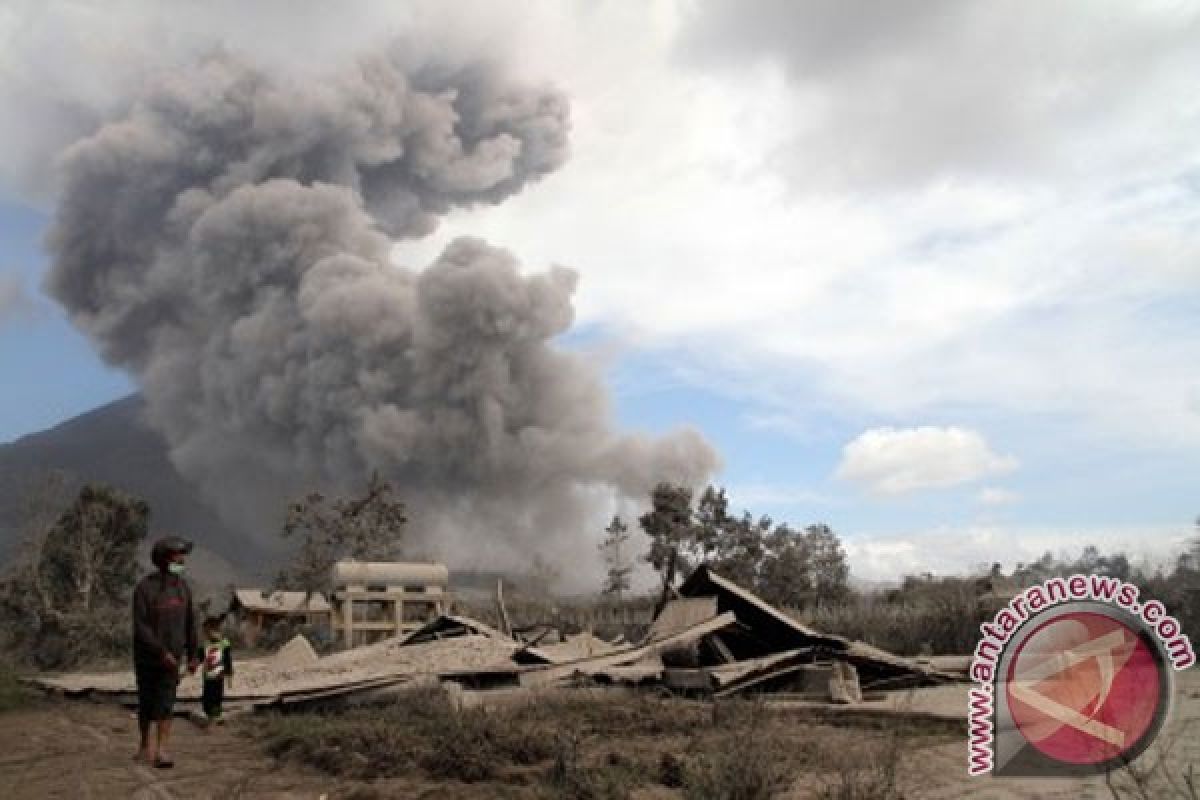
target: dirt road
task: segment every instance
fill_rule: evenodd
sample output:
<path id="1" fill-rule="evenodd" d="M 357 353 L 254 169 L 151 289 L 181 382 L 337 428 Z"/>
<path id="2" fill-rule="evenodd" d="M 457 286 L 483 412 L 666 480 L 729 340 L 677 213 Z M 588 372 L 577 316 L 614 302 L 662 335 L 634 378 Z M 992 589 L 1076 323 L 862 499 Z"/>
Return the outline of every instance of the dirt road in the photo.
<path id="1" fill-rule="evenodd" d="M 171 770 L 153 769 L 132 759 L 137 743 L 137 721 L 119 707 L 79 701 L 54 701 L 29 709 L 0 715 L 0 796 L 14 800 L 57 798 L 75 800 L 129 798 L 140 800 L 196 800 L 244 798 L 258 800 L 299 800 L 341 796 L 336 780 L 293 766 L 280 767 L 247 738 L 226 727 L 203 731 L 182 719 L 176 721 L 173 751 L 177 765 Z"/>
<path id="2" fill-rule="evenodd" d="M 1084 779 L 1013 779 L 971 778 L 966 773 L 966 746 L 956 743 L 924 749 L 919 759 L 903 764 L 903 787 L 908 797 L 935 800 L 964 800 L 969 797 L 984 800 L 1098 800 L 1115 797 L 1102 776 Z M 1177 784 L 1174 790 L 1156 775 L 1144 796 L 1130 787 L 1128 777 L 1116 772 L 1113 778 L 1118 797 L 1148 796 L 1167 800 L 1188 797 L 1182 790 L 1182 777 L 1190 765 L 1200 773 L 1200 667 L 1177 674 L 1175 700 L 1168 723 L 1151 749 L 1136 762 L 1139 767 L 1148 768 L 1155 758 L 1161 757 L 1166 771 Z M 964 687 L 960 703 L 967 703 Z"/>

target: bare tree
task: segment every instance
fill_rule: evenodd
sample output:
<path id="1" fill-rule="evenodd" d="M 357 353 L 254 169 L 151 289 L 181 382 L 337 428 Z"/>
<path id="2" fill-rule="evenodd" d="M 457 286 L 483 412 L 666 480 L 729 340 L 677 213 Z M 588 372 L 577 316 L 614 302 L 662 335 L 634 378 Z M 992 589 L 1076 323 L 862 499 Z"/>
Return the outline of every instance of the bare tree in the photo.
<path id="1" fill-rule="evenodd" d="M 610 524 L 605 530 L 607 535 L 600 545 L 607 571 L 602 593 L 615 595 L 619 604 L 623 599 L 623 593 L 631 587 L 631 575 L 633 567 L 627 551 L 627 545 L 630 538 L 627 527 L 619 516 L 614 515 Z"/>
<path id="2" fill-rule="evenodd" d="M 404 531 L 407 521 L 405 504 L 394 496 L 393 487 L 375 472 L 361 495 L 330 500 L 318 492 L 313 492 L 290 504 L 282 533 L 283 538 L 299 538 L 300 545 L 291 562 L 277 577 L 276 584 L 282 588 L 298 589 L 311 593 L 331 590 L 333 564 L 340 559 L 351 558 L 359 560 L 395 560 L 401 556 Z"/>
<path id="3" fill-rule="evenodd" d="M 23 495 L 18 552 L 9 570 L 8 580 L 21 583 L 24 591 L 31 591 L 37 606 L 48 609 L 53 606 L 48 588 L 38 567 L 42 561 L 42 555 L 47 539 L 70 501 L 67 474 L 57 470 L 51 470 L 32 480 Z"/>

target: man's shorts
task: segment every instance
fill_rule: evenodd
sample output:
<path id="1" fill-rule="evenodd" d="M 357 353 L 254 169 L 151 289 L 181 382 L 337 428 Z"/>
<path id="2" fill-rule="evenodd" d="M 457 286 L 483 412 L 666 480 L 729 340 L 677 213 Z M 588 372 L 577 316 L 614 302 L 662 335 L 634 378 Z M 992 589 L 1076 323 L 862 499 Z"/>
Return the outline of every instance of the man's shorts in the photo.
<path id="1" fill-rule="evenodd" d="M 139 665 L 135 667 L 138 701 L 138 715 L 140 720 L 149 721 L 165 720 L 171 717 L 176 696 L 177 678 L 175 673 L 158 666 L 151 667 Z"/>

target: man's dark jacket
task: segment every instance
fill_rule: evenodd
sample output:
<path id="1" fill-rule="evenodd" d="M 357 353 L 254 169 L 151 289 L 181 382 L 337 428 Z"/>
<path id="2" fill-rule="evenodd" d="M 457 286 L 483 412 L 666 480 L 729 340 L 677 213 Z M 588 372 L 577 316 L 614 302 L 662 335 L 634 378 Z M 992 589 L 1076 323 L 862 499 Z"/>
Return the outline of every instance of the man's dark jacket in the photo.
<path id="1" fill-rule="evenodd" d="M 196 651 L 197 645 L 190 588 L 183 579 L 169 573 L 157 572 L 144 577 L 136 587 L 133 596 L 133 629 L 135 665 L 144 669 L 167 668 L 163 660 L 165 654 L 170 653 L 180 665 Z"/>

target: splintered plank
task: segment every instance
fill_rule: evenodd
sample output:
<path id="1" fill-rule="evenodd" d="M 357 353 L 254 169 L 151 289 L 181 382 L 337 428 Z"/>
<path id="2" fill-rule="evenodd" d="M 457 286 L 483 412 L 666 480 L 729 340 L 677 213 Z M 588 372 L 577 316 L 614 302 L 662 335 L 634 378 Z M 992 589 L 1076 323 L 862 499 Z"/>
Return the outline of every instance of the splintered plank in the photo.
<path id="1" fill-rule="evenodd" d="M 601 671 L 610 667 L 625 665 L 692 643 L 708 635 L 738 624 L 733 612 L 726 612 L 705 622 L 695 625 L 665 638 L 603 656 L 583 659 L 548 668 L 531 671 L 522 674 L 520 683 L 524 686 L 543 686 L 552 684 L 577 673 L 587 674 Z"/>

